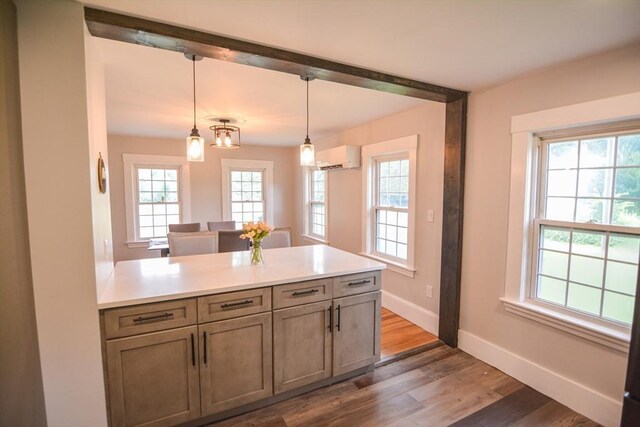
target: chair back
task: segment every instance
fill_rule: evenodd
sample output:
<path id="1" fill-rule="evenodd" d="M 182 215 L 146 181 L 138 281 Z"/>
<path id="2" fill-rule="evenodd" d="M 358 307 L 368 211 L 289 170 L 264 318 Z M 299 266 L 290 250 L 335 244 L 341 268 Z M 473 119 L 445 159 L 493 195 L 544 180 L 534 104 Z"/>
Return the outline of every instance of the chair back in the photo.
<path id="1" fill-rule="evenodd" d="M 265 249 L 288 247 L 292 246 L 292 228 L 275 228 L 270 235 L 263 239 L 262 243 L 262 247 Z"/>
<path id="2" fill-rule="evenodd" d="M 199 232 L 200 230 L 200 223 L 185 223 L 183 224 L 169 224 L 169 232 L 179 232 L 183 233 L 186 232 Z"/>
<path id="3" fill-rule="evenodd" d="M 240 239 L 239 236 L 244 232 L 241 230 L 221 230 L 217 232 L 218 236 L 218 250 L 220 253 L 227 252 L 242 251 L 249 250 L 249 239 Z"/>
<path id="4" fill-rule="evenodd" d="M 236 222 L 234 221 L 216 221 L 214 222 L 207 222 L 208 230 L 210 231 L 231 230 L 235 230 L 236 228 Z"/>
<path id="5" fill-rule="evenodd" d="M 182 256 L 204 254 L 213 253 L 217 253 L 217 233 L 213 232 L 205 232 L 183 233 L 170 232 L 168 234 L 169 252 L 171 256 Z"/>

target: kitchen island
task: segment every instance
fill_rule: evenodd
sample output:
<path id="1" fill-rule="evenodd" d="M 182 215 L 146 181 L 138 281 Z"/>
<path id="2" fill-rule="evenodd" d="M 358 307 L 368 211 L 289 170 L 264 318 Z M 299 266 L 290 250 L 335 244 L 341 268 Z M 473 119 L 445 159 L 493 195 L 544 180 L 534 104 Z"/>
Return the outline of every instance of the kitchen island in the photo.
<path id="1" fill-rule="evenodd" d="M 144 426 L 198 425 L 231 416 L 354 376 L 371 369 L 380 356 L 381 274 L 385 264 L 323 245 L 264 250 L 265 264 L 251 266 L 249 252 L 240 252 L 126 261 L 118 263 L 98 303 L 100 315 L 110 422 L 112 426 Z"/>

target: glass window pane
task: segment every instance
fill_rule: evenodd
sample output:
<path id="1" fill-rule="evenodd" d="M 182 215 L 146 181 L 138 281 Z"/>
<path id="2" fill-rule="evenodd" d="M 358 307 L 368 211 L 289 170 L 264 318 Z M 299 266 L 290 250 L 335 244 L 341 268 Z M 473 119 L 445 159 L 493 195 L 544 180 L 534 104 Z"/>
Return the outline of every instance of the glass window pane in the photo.
<path id="1" fill-rule="evenodd" d="M 572 239 L 572 253 L 594 256 L 599 257 L 604 257 L 605 255 L 606 234 L 597 232 L 574 231 Z"/>
<path id="2" fill-rule="evenodd" d="M 571 198 L 548 197 L 546 203 L 546 218 L 548 219 L 568 221 L 573 221 L 574 217 L 574 211 L 575 199 Z"/>
<path id="3" fill-rule="evenodd" d="M 164 215 L 158 215 L 153 217 L 153 225 L 156 226 L 163 226 L 167 224 L 166 221 L 166 216 Z"/>
<path id="4" fill-rule="evenodd" d="M 166 190 L 169 191 L 173 192 L 177 192 L 178 190 L 177 182 L 175 181 L 167 181 L 166 184 Z"/>
<path id="5" fill-rule="evenodd" d="M 148 192 L 140 192 L 139 195 L 139 202 L 142 203 L 148 203 L 152 201 L 152 193 Z"/>
<path id="6" fill-rule="evenodd" d="M 166 205 L 166 213 L 170 215 L 178 215 L 180 212 L 180 206 L 177 204 L 170 204 Z"/>
<path id="7" fill-rule="evenodd" d="M 167 218 L 167 224 L 179 224 L 180 222 L 179 215 L 168 215 Z"/>
<path id="8" fill-rule="evenodd" d="M 242 213 L 238 212 L 234 213 L 232 213 L 232 219 L 238 224 L 242 224 L 243 220 Z"/>
<path id="9" fill-rule="evenodd" d="M 252 172 L 247 172 L 243 171 L 242 173 L 241 171 L 241 178 L 243 182 L 247 182 L 252 180 Z"/>
<path id="10" fill-rule="evenodd" d="M 379 165 L 379 173 L 381 177 L 385 177 L 389 176 L 389 162 L 380 162 Z"/>
<path id="11" fill-rule="evenodd" d="M 540 299 L 554 303 L 564 305 L 565 301 L 566 288 L 567 284 L 565 281 L 541 276 L 539 276 L 536 296 Z"/>
<path id="12" fill-rule="evenodd" d="M 139 184 L 138 188 L 140 192 L 150 192 L 152 188 L 151 181 L 141 181 L 143 180 L 139 181 Z"/>
<path id="13" fill-rule="evenodd" d="M 604 260 L 585 257 L 572 254 L 570 264 L 570 280 L 573 281 L 590 285 L 601 287 L 602 285 L 604 269 Z"/>
<path id="14" fill-rule="evenodd" d="M 570 232 L 566 230 L 558 229 L 550 227 L 542 226 L 542 232 L 541 247 L 547 249 L 551 249 L 568 252 L 569 250 Z"/>
<path id="15" fill-rule="evenodd" d="M 613 213 L 612 224 L 617 225 L 640 227 L 640 201 L 620 200 L 614 200 L 613 205 Z"/>
<path id="16" fill-rule="evenodd" d="M 139 215 L 152 215 L 152 206 L 150 205 L 139 205 L 138 210 Z"/>
<path id="17" fill-rule="evenodd" d="M 635 263 L 639 263 L 640 253 L 640 236 L 636 236 L 617 234 L 611 234 L 609 238 L 609 245 L 608 258 L 610 259 Z"/>
<path id="18" fill-rule="evenodd" d="M 170 203 L 173 202 L 177 202 L 178 200 L 178 193 L 176 192 L 167 192 L 165 201 Z"/>
<path id="19" fill-rule="evenodd" d="M 592 314 L 599 315 L 600 309 L 601 290 L 577 284 L 570 283 L 568 293 L 567 306 L 571 308 L 587 312 Z"/>
<path id="20" fill-rule="evenodd" d="M 177 170 L 172 169 L 168 169 L 166 170 L 165 171 L 165 179 L 171 181 L 177 181 Z"/>
<path id="21" fill-rule="evenodd" d="M 386 241 L 380 238 L 376 240 L 376 251 L 381 253 L 385 253 L 386 249 Z"/>
<path id="22" fill-rule="evenodd" d="M 407 229 L 405 228 L 401 228 L 401 227 L 397 229 L 397 241 L 400 243 L 408 244 L 407 235 Z"/>
<path id="23" fill-rule="evenodd" d="M 166 191 L 166 186 L 165 181 L 152 181 L 152 191 L 155 192 L 162 192 Z"/>
<path id="24" fill-rule="evenodd" d="M 612 167 L 607 169 L 588 169 L 580 170 L 579 175 L 579 180 L 578 195 L 582 197 L 611 197 L 611 192 L 613 175 L 613 171 Z"/>
<path id="25" fill-rule="evenodd" d="M 165 193 L 158 193 L 154 192 L 153 194 L 152 192 L 152 200 L 154 203 L 165 202 Z"/>
<path id="26" fill-rule="evenodd" d="M 154 215 L 165 214 L 166 214 L 166 205 L 162 204 L 157 204 L 153 205 L 153 211 Z"/>
<path id="27" fill-rule="evenodd" d="M 378 222 L 381 223 L 386 223 L 386 211 L 384 210 L 378 210 L 377 212 Z"/>
<path id="28" fill-rule="evenodd" d="M 393 226 L 387 226 L 387 240 L 391 240 L 396 241 L 397 237 L 397 227 Z"/>
<path id="29" fill-rule="evenodd" d="M 260 172 L 252 172 L 252 180 L 255 181 L 261 181 L 262 179 L 262 173 Z"/>
<path id="30" fill-rule="evenodd" d="M 237 181 L 237 182 L 241 181 L 242 177 L 242 173 L 239 171 L 230 171 L 231 181 Z"/>
<path id="31" fill-rule="evenodd" d="M 576 207 L 576 215 L 575 222 L 607 224 L 608 223 L 610 200 L 604 199 L 587 199 L 579 198 Z"/>
<path id="32" fill-rule="evenodd" d="M 386 249 L 385 253 L 392 256 L 396 256 L 397 252 L 397 250 L 396 246 L 397 246 L 396 242 L 388 241 L 386 241 Z"/>
<path id="33" fill-rule="evenodd" d="M 638 266 L 636 265 L 626 264 L 608 260 L 605 283 L 605 288 L 632 295 L 635 295 L 636 283 L 638 272 Z"/>
<path id="34" fill-rule="evenodd" d="M 617 166 L 623 166 L 640 165 L 640 134 L 633 135 L 618 136 L 617 161 Z"/>
<path id="35" fill-rule="evenodd" d="M 614 160 L 614 146 L 615 138 L 611 137 L 602 137 L 588 140 L 582 140 L 580 144 L 580 162 L 579 167 L 583 168 L 588 167 L 600 167 L 613 166 Z"/>
<path id="36" fill-rule="evenodd" d="M 622 295 L 610 292 L 605 292 L 603 304 L 603 317 L 622 322 L 631 325 L 634 308 L 634 298 L 629 296 Z"/>
<path id="37" fill-rule="evenodd" d="M 548 171 L 547 192 L 548 196 L 566 196 L 573 197 L 576 193 L 577 170 L 555 170 L 555 171 Z"/>
<path id="38" fill-rule="evenodd" d="M 548 169 L 561 169 L 576 168 L 578 161 L 578 141 L 573 141 L 571 142 L 553 143 L 549 144 L 548 157 Z"/>
<path id="39" fill-rule="evenodd" d="M 400 226 L 404 227 L 408 227 L 408 213 L 404 212 L 398 212 L 397 217 L 399 227 Z"/>
<path id="40" fill-rule="evenodd" d="M 153 231 L 154 229 L 154 237 L 165 237 L 167 234 L 167 227 L 165 226 L 158 226 L 160 227 L 154 226 Z"/>
<path id="41" fill-rule="evenodd" d="M 165 178 L 165 170 L 163 169 L 152 169 L 151 174 L 153 180 L 164 180 Z"/>
<path id="42" fill-rule="evenodd" d="M 634 168 L 629 168 L 617 169 L 616 173 L 615 190 L 615 198 L 640 198 L 640 168 Z"/>
<path id="43" fill-rule="evenodd" d="M 378 224 L 377 227 L 377 237 L 382 238 L 386 238 L 386 225 L 380 224 Z"/>
<path id="44" fill-rule="evenodd" d="M 143 180 L 151 180 L 151 170 L 149 169 L 138 169 L 138 179 Z"/>
<path id="45" fill-rule="evenodd" d="M 152 216 L 144 215 L 146 216 L 140 216 L 139 219 L 139 226 L 144 227 L 153 225 L 153 220 Z"/>
<path id="46" fill-rule="evenodd" d="M 140 227 L 140 238 L 149 238 L 153 237 L 153 227 Z"/>
<path id="47" fill-rule="evenodd" d="M 566 279 L 568 270 L 567 271 L 569 257 L 568 254 L 549 251 L 547 250 L 540 250 L 540 268 L 539 272 L 542 274 L 559 278 Z"/>
<path id="48" fill-rule="evenodd" d="M 397 219 L 398 213 L 395 211 L 388 211 L 387 214 L 387 219 L 386 223 L 392 225 L 396 225 L 398 224 Z"/>
<path id="49" fill-rule="evenodd" d="M 407 245 L 398 243 L 397 246 L 397 257 L 403 259 L 407 260 Z"/>

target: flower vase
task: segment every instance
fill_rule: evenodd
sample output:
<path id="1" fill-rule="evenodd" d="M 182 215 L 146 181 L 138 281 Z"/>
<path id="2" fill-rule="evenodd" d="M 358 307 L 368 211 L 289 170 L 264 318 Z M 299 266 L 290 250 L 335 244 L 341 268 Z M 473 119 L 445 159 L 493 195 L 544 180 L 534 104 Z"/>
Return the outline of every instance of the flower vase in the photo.
<path id="1" fill-rule="evenodd" d="M 252 242 L 251 251 L 251 264 L 254 265 L 260 265 L 264 263 L 263 259 L 262 246 L 261 241 L 254 241 Z"/>

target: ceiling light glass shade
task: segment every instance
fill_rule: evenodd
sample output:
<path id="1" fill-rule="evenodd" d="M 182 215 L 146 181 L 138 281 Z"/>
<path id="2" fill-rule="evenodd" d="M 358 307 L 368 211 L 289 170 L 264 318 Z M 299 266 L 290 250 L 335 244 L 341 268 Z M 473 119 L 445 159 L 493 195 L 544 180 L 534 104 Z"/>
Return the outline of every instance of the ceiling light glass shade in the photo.
<path id="1" fill-rule="evenodd" d="M 215 140 L 215 146 L 218 147 L 222 147 L 222 140 L 220 136 L 217 136 Z"/>
<path id="2" fill-rule="evenodd" d="M 204 162 L 204 139 L 198 135 L 196 136 L 190 136 L 186 138 L 187 150 L 187 157 L 188 161 Z"/>
<path id="3" fill-rule="evenodd" d="M 305 143 L 300 146 L 300 166 L 315 166 L 315 156 L 314 147 L 309 141 L 305 141 Z"/>

